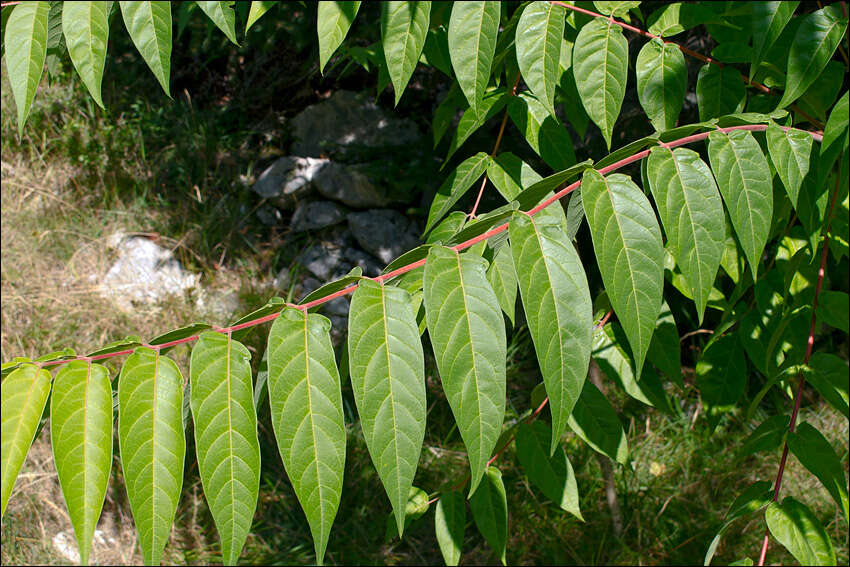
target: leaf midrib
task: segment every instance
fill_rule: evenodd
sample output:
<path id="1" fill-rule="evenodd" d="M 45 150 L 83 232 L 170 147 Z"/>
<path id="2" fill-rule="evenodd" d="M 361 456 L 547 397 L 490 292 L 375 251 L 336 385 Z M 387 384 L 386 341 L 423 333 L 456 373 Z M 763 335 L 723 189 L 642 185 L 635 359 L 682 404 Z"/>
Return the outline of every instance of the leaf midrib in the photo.
<path id="1" fill-rule="evenodd" d="M 325 524 L 325 516 L 323 492 L 323 485 L 319 468 L 318 447 L 318 441 L 316 435 L 316 428 L 314 420 L 314 410 L 312 402 L 312 389 L 310 373 L 309 338 L 308 314 L 305 310 L 304 314 L 304 342 L 305 364 L 305 375 L 307 399 L 307 405 L 309 409 L 309 415 L 314 457 L 313 462 L 316 471 L 317 487 L 319 495 L 319 512 L 322 534 L 322 538 L 324 538 Z"/>
<path id="2" fill-rule="evenodd" d="M 396 415 L 395 401 L 393 389 L 393 373 L 391 369 L 391 359 L 389 351 L 389 336 L 386 303 L 386 293 L 383 283 L 379 283 L 380 287 L 384 341 L 384 350 L 386 354 L 388 377 L 388 397 L 390 401 L 390 409 L 392 424 L 393 440 L 394 448 L 393 455 L 395 460 L 396 486 L 396 498 L 407 496 L 399 494 L 399 489 L 402 483 L 399 459 L 399 448 L 398 437 L 399 431 L 397 426 Z M 403 518 L 402 524 L 399 528 L 400 535 L 403 529 Z M 394 509 L 397 502 L 393 502 Z"/>

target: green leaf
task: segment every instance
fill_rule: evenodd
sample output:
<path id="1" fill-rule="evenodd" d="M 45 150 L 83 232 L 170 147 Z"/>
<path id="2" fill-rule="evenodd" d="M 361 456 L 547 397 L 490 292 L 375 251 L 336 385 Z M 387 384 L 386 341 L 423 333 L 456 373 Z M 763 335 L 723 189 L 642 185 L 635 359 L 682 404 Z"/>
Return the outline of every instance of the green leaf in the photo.
<path id="1" fill-rule="evenodd" d="M 820 150 L 820 158 L 818 166 L 818 185 L 823 186 L 837 159 L 848 147 L 848 108 L 848 91 L 845 91 L 833 108 L 826 123 Z"/>
<path id="2" fill-rule="evenodd" d="M 199 471 L 205 496 L 221 539 L 223 563 L 236 564 L 250 529 L 258 498 L 260 463 L 260 452 L 257 434 L 257 420 L 253 400 L 253 392 L 249 350 L 226 334 L 208 331 L 201 334 L 191 354 L 190 365 L 191 392 L 190 403 L 194 426 L 195 445 Z"/>
<path id="3" fill-rule="evenodd" d="M 601 392 L 589 380 L 585 382 L 580 398 L 568 420 L 569 427 L 594 450 L 622 464 L 626 464 L 628 460 L 628 445 L 625 432 L 615 410 Z"/>
<path id="4" fill-rule="evenodd" d="M 118 435 L 124 479 L 144 561 L 149 565 L 158 565 L 169 536 L 182 489 L 185 454 L 185 434 L 183 426 L 183 377 L 174 361 L 152 349 L 140 347 L 123 363 L 118 382 Z"/>
<path id="5" fill-rule="evenodd" d="M 807 422 L 802 422 L 788 438 L 788 445 L 791 451 L 808 470 L 820 480 L 834 499 L 847 520 L 848 516 L 848 494 L 843 465 L 829 442 L 818 430 Z"/>
<path id="6" fill-rule="evenodd" d="M 708 63 L 700 69 L 697 80 L 696 91 L 700 120 L 704 121 L 717 117 L 743 111 L 746 100 L 746 90 L 741 75 L 731 66 L 722 67 Z"/>
<path id="7" fill-rule="evenodd" d="M 504 87 L 498 87 L 486 92 L 477 111 L 471 107 L 466 108 L 459 121 L 441 168 L 445 166 L 454 154 L 472 134 L 503 109 L 509 97 Z"/>
<path id="8" fill-rule="evenodd" d="M 430 507 L 428 494 L 423 490 L 415 486 L 411 486 L 409 490 L 408 496 L 404 513 L 404 527 L 406 529 L 413 523 L 424 515 Z M 392 511 L 387 517 L 385 535 L 385 542 L 390 542 L 393 538 L 399 537 L 396 522 Z"/>
<path id="9" fill-rule="evenodd" d="M 426 401 L 424 367 L 424 358 L 415 313 L 411 307 L 411 300 L 407 291 L 364 279 L 353 294 L 349 320 L 349 364 L 352 387 L 367 447 L 395 512 L 399 535 L 403 533 L 406 507 L 424 438 L 426 419 Z"/>
<path id="10" fill-rule="evenodd" d="M 732 410 L 746 389 L 746 358 L 736 335 L 724 335 L 710 344 L 705 350 L 696 365 L 696 379 L 700 394 L 710 416 L 718 416 L 721 412 Z"/>
<path id="11" fill-rule="evenodd" d="M 716 534 L 709 546 L 704 559 L 704 565 L 709 565 L 716 551 L 718 545 L 722 536 L 728 529 L 736 519 L 752 514 L 764 508 L 771 502 L 773 495 L 770 482 L 766 481 L 758 481 L 754 483 L 736 498 L 726 515 L 726 521 Z"/>
<path id="12" fill-rule="evenodd" d="M 204 323 L 193 323 L 193 324 L 170 331 L 160 335 L 148 341 L 148 345 L 159 345 L 193 336 L 198 334 L 205 330 L 210 329 L 211 325 Z"/>
<path id="13" fill-rule="evenodd" d="M 394 86 L 395 96 L 395 104 L 397 105 L 418 62 L 424 46 L 429 27 L 431 2 L 427 1 L 389 1 L 381 3 L 381 32 L 384 54 L 389 74 Z"/>
<path id="14" fill-rule="evenodd" d="M 704 312 L 720 263 L 724 248 L 725 236 L 725 221 L 721 197 L 711 171 L 696 152 L 685 148 L 671 149 L 656 147 L 651 150 L 647 163 L 646 170 L 649 183 L 668 241 L 668 245 L 687 283 L 695 302 L 699 323 L 702 323 Z"/>
<path id="15" fill-rule="evenodd" d="M 108 41 L 108 16 L 106 3 L 100 2 L 70 2 L 65 5 L 62 14 L 62 26 L 68 50 L 72 61 L 77 71 L 96 103 L 103 108 L 101 93 L 101 86 Z"/>
<path id="16" fill-rule="evenodd" d="M 2 508 L 0 508 L 0 518 L 4 513 L 17 477 L 35 437 L 38 427 L 50 390 L 51 377 L 48 371 L 33 364 L 24 364 L 13 371 L 2 381 L 0 406 L 2 406 L 2 431 L 0 467 L 0 486 L 2 486 Z"/>
<path id="17" fill-rule="evenodd" d="M 451 566 L 455 566 L 459 564 L 463 543 L 466 520 L 466 511 L 464 499 L 461 493 L 456 491 L 449 491 L 441 495 L 435 510 L 435 533 L 445 564 Z"/>
<path id="18" fill-rule="evenodd" d="M 521 210 L 529 210 L 536 206 L 553 191 L 559 190 L 580 173 L 592 166 L 592 160 L 589 159 L 574 165 L 564 170 L 553 174 L 535 183 L 520 193 L 515 199 L 519 204 Z"/>
<path id="19" fill-rule="evenodd" d="M 543 178 L 531 167 L 514 154 L 510 152 L 503 152 L 493 158 L 490 163 L 487 172 L 488 178 L 508 203 L 513 200 L 526 188 L 532 186 Z"/>
<path id="20" fill-rule="evenodd" d="M 26 2 L 14 6 L 5 26 L 4 40 L 6 65 L 17 112 L 18 131 L 21 135 L 37 89 L 42 76 L 47 47 L 48 16 L 50 8 L 48 1 Z"/>
<path id="21" fill-rule="evenodd" d="M 245 33 L 247 34 L 248 30 L 269 10 L 278 2 L 275 1 L 256 0 L 252 1 L 246 24 Z"/>
<path id="22" fill-rule="evenodd" d="M 572 68 L 572 60 L 573 42 L 562 38 L 561 54 L 559 65 L 559 71 L 560 77 L 558 85 L 562 94 L 561 98 L 564 115 L 582 140 L 585 136 L 589 118 L 581 104 L 575 104 L 575 101 L 580 100 Z"/>
<path id="23" fill-rule="evenodd" d="M 602 14 L 615 17 L 626 18 L 629 10 L 636 8 L 640 5 L 641 1 L 594 1 L 593 4 Z"/>
<path id="24" fill-rule="evenodd" d="M 750 435 L 744 442 L 740 449 L 739 455 L 745 456 L 760 452 L 771 452 L 781 447 L 788 429 L 789 421 L 788 416 L 782 414 L 772 416 L 760 424 Z"/>
<path id="25" fill-rule="evenodd" d="M 848 405 L 848 362 L 832 354 L 817 352 L 812 355 L 809 365 L 813 372 L 806 377 L 807 381 L 838 411 L 850 420 L 850 409 Z"/>
<path id="26" fill-rule="evenodd" d="M 751 80 L 765 56 L 776 41 L 791 18 L 799 3 L 798 1 L 759 1 L 752 4 L 752 23 L 753 41 L 752 58 L 749 76 Z"/>
<path id="27" fill-rule="evenodd" d="M 556 120 L 554 106 L 555 86 L 560 76 L 559 71 L 560 54 L 564 32 L 566 8 L 549 2 L 535 1 L 525 7 L 517 25 L 515 40 L 517 62 L 523 78 L 531 91 Z"/>
<path id="28" fill-rule="evenodd" d="M 576 163 L 576 159 L 573 149 L 573 143 L 567 130 L 546 108 L 540 100 L 524 92 L 508 100 L 508 112 L 511 119 L 523 135 L 529 145 L 549 166 L 558 171 L 568 168 Z"/>
<path id="29" fill-rule="evenodd" d="M 711 165 L 735 232 L 748 260 L 754 277 L 757 275 L 758 265 L 768 237 L 773 211 L 773 194 L 770 169 L 766 159 L 758 143 L 749 131 L 737 130 L 727 133 L 717 131 L 709 133 L 708 152 Z"/>
<path id="30" fill-rule="evenodd" d="M 500 2 L 490 1 L 469 1 L 453 3 L 448 30 L 448 42 L 452 65 L 460 87 L 474 112 L 480 115 L 480 103 L 490 78 L 491 66 L 495 52 L 500 16 Z"/>
<path id="31" fill-rule="evenodd" d="M 51 441 L 56 469 L 70 519 L 74 529 L 82 564 L 87 566 L 93 536 L 104 502 L 112 463 L 113 415 L 113 400 L 108 371 L 103 366 L 81 361 L 72 361 L 59 370 L 54 380 L 51 402 Z"/>
<path id="32" fill-rule="evenodd" d="M 665 37 L 673 36 L 701 24 L 719 21 L 719 17 L 703 3 L 677 2 L 675 3 L 667 4 L 656 10 L 648 16 L 647 21 L 648 29 L 651 33 Z"/>
<path id="33" fill-rule="evenodd" d="M 771 502 L 766 511 L 765 516 L 770 533 L 803 565 L 836 565 L 836 558 L 832 543 L 820 521 L 808 507 L 791 497 L 786 497 L 781 504 L 777 502 Z"/>
<path id="34" fill-rule="evenodd" d="M 842 16 L 840 6 L 834 4 L 804 16 L 792 42 L 787 62 L 785 91 L 777 107 L 782 108 L 792 103 L 803 94 L 819 77 L 839 45 L 847 26 L 847 18 Z"/>
<path id="35" fill-rule="evenodd" d="M 772 122 L 767 126 L 766 137 L 770 158 L 785 188 L 789 198 L 796 209 L 798 209 L 800 189 L 810 168 L 810 156 L 813 144 L 812 136 L 800 130 L 792 129 L 786 130 Z"/>
<path id="36" fill-rule="evenodd" d="M 320 69 L 323 73 L 325 67 L 346 36 L 359 10 L 361 1 L 327 1 L 318 3 L 317 31 L 319 42 Z"/>
<path id="37" fill-rule="evenodd" d="M 161 85 L 166 94 L 170 97 L 169 83 L 172 45 L 172 23 L 170 2 L 137 1 L 120 1 L 120 7 L 125 25 L 136 47 Z"/>
<path id="38" fill-rule="evenodd" d="M 295 308 L 286 308 L 273 324 L 268 337 L 268 382 L 271 417 L 281 457 L 294 491 L 310 525 L 318 564 L 322 563 L 332 525 L 338 509 L 342 490 L 346 440 L 340 379 L 330 338 L 330 321 L 322 315 L 305 313 Z"/>
<path id="39" fill-rule="evenodd" d="M 444 24 L 438 27 L 428 30 L 422 55 L 425 62 L 439 70 L 448 76 L 452 77 L 451 57 L 448 46 L 448 31 Z M 457 90 L 456 83 L 453 83 L 452 88 Z"/>
<path id="40" fill-rule="evenodd" d="M 504 322 L 496 296 L 486 279 L 486 261 L 479 257 L 470 255 L 460 255 L 454 251 L 440 246 L 435 246 L 430 249 L 424 272 L 424 301 L 428 330 L 442 384 L 469 456 L 471 471 L 470 495 L 474 493 L 483 475 L 504 421 L 506 386 L 506 342 Z"/>
<path id="41" fill-rule="evenodd" d="M 506 494 L 501 472 L 494 466 L 489 466 L 487 470 L 480 488 L 472 494 L 469 501 L 474 521 L 479 531 L 493 550 L 499 557 L 503 565 L 506 565 L 506 551 L 508 519 Z"/>
<path id="42" fill-rule="evenodd" d="M 536 421 L 531 424 L 522 423 L 517 431 L 516 440 L 517 455 L 522 466 L 532 483 L 540 489 L 543 494 L 562 509 L 583 520 L 580 510 L 578 489 L 575 474 L 569 460 L 557 440 L 555 452 L 550 456 L 549 449 L 552 443 L 552 431 L 544 422 Z"/>
<path id="43" fill-rule="evenodd" d="M 682 379 L 680 338 L 674 317 L 666 301 L 662 301 L 662 306 L 647 354 L 647 359 L 669 378 L 681 387 L 685 387 Z"/>
<path id="44" fill-rule="evenodd" d="M 601 18 L 597 18 L 582 27 L 577 36 L 573 51 L 573 72 L 582 103 L 589 117 L 601 130 L 607 146 L 610 151 L 613 128 L 621 109 L 625 94 L 628 65 L 628 44 L 619 27 Z"/>
<path id="45" fill-rule="evenodd" d="M 523 213 L 514 213 L 510 223 L 510 236 L 514 261 L 524 308 L 550 404 L 553 434 L 550 454 L 554 453 L 561 435 L 566 427 L 566 422 L 581 393 L 590 360 L 593 318 L 589 288 L 581 260 L 568 236 L 555 220 L 533 218 Z"/>
<path id="46" fill-rule="evenodd" d="M 480 152 L 461 163 L 446 179 L 440 187 L 432 202 L 424 233 L 427 233 L 452 207 L 486 171 L 491 159 L 486 153 Z"/>
<path id="47" fill-rule="evenodd" d="M 496 252 L 493 261 L 487 271 L 487 278 L 497 296 L 500 306 L 511 322 L 512 327 L 515 323 L 515 308 L 517 293 L 517 276 L 510 244 L 506 243 Z"/>
<path id="48" fill-rule="evenodd" d="M 236 39 L 235 22 L 235 2 L 231 1 L 196 1 L 197 4 L 208 17 L 226 36 L 231 42 L 238 46 L 239 45 Z"/>
<path id="49" fill-rule="evenodd" d="M 662 300 L 664 253 L 660 229 L 649 201 L 631 179 L 621 174 L 612 174 L 606 178 L 592 168 L 584 172 L 582 183 L 582 202 L 590 229 L 595 253 L 604 284 L 615 312 L 626 333 L 634 358 L 635 378 L 639 380 L 646 353 L 649 347 Z"/>
<path id="50" fill-rule="evenodd" d="M 651 40 L 645 44 L 638 54 L 636 65 L 637 85 L 639 101 L 657 131 L 669 130 L 674 127 L 683 105 L 687 86 L 687 70 L 684 56 L 676 45 L 656 40 Z"/>

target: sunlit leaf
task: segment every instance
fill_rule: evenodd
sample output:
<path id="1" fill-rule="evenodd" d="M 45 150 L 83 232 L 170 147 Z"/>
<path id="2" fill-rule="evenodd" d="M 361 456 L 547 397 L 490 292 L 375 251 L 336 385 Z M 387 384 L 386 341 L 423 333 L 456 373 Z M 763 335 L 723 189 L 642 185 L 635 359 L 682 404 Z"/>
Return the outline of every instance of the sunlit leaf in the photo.
<path id="1" fill-rule="evenodd" d="M 171 97 L 169 88 L 172 42 L 172 23 L 170 2 L 146 1 L 121 1 L 120 6 L 124 22 L 129 34 L 138 50 L 161 85 L 167 95 Z"/>
<path id="2" fill-rule="evenodd" d="M 552 431 L 544 422 L 536 421 L 531 424 L 522 423 L 517 431 L 516 440 L 517 456 L 532 483 L 548 498 L 562 509 L 583 520 L 580 510 L 578 489 L 572 465 L 561 447 L 558 443 L 555 451 L 550 457 Z"/>
<path id="3" fill-rule="evenodd" d="M 195 2 L 208 17 L 226 36 L 233 44 L 239 45 L 236 39 L 235 24 L 235 2 L 231 1 L 199 1 Z"/>
<path id="4" fill-rule="evenodd" d="M 830 539 L 816 515 L 805 505 L 792 497 L 786 497 L 781 503 L 771 502 L 766 511 L 765 516 L 770 532 L 797 560 L 802 565 L 837 565 L 834 549 Z"/>
<path id="5" fill-rule="evenodd" d="M 530 90 L 545 107 L 554 118 L 554 104 L 555 87 L 559 77 L 560 53 L 564 31 L 566 8 L 550 2 L 534 1 L 525 7 L 519 20 L 515 39 L 517 63 L 524 79 Z"/>
<path id="6" fill-rule="evenodd" d="M 70 57 L 80 77 L 98 106 L 104 107 L 101 96 L 101 85 L 108 41 L 108 23 L 107 4 L 103 2 L 69 2 L 64 5 L 62 16 L 62 27 Z"/>
<path id="7" fill-rule="evenodd" d="M 246 24 L 245 32 L 247 33 L 250 28 L 269 10 L 278 2 L 275 1 L 259 0 L 252 1 Z"/>
<path id="8" fill-rule="evenodd" d="M 639 101 L 649 117 L 657 131 L 669 130 L 674 127 L 684 102 L 687 85 L 687 70 L 684 57 L 676 45 L 651 39 L 639 52 L 636 63 L 637 87 Z"/>
<path id="9" fill-rule="evenodd" d="M 50 8 L 48 1 L 24 2 L 14 6 L 5 25 L 4 41 L 6 65 L 17 112 L 18 133 L 22 134 L 38 85 L 41 79 L 47 50 L 48 16 Z"/>
<path id="10" fill-rule="evenodd" d="M 490 1 L 468 1 L 453 3 L 448 32 L 448 42 L 452 65 L 459 84 L 471 107 L 480 116 L 480 103 L 490 78 L 491 66 L 495 52 L 500 16 L 500 2 Z"/>
<path id="11" fill-rule="evenodd" d="M 423 49 L 428 31 L 430 19 L 431 1 L 389 1 L 381 3 L 381 31 L 383 48 L 389 74 L 395 89 L 395 104 L 397 105 L 418 62 Z"/>
<path id="12" fill-rule="evenodd" d="M 326 1 L 318 3 L 317 29 L 319 44 L 320 70 L 323 72 L 328 62 L 344 39 L 359 10 L 361 1 Z"/>

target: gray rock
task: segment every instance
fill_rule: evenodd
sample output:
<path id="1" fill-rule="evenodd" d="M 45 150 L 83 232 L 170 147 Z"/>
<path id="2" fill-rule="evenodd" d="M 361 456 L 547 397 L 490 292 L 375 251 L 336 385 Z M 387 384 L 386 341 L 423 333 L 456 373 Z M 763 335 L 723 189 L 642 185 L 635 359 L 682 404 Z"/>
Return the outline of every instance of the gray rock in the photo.
<path id="1" fill-rule="evenodd" d="M 345 213 L 339 205 L 329 201 L 315 201 L 317 202 L 303 203 L 298 205 L 292 217 L 290 226 L 293 232 L 301 232 L 323 228 L 337 224 L 345 220 Z"/>
<path id="2" fill-rule="evenodd" d="M 399 118 L 375 105 L 369 94 L 340 90 L 335 92 L 327 99 L 307 108 L 292 119 L 296 141 L 292 148 L 294 154 L 319 158 L 323 151 L 354 145 L 371 147 L 402 146 L 416 141 L 420 135 L 416 124 L 409 120 Z"/>
<path id="3" fill-rule="evenodd" d="M 128 237 L 116 233 L 108 239 L 118 253 L 118 258 L 101 280 L 100 293 L 115 302 L 122 309 L 133 310 L 135 303 L 152 304 L 170 294 L 179 294 L 199 286 L 200 275 L 193 274 L 183 269 L 179 261 L 173 256 L 172 252 L 158 245 L 152 240 L 142 237 Z"/>
<path id="4" fill-rule="evenodd" d="M 280 158 L 267 168 L 263 172 L 254 184 L 253 190 L 261 196 L 268 199 L 274 204 L 290 211 L 297 203 L 306 199 L 314 193 L 312 181 L 315 174 L 328 160 L 289 156 Z"/>
<path id="5" fill-rule="evenodd" d="M 286 292 L 289 290 L 291 283 L 291 278 L 290 271 L 286 266 L 278 272 L 277 276 L 273 279 L 271 284 L 273 288 L 279 291 Z"/>
<path id="6" fill-rule="evenodd" d="M 296 261 L 322 281 L 327 281 L 335 270 L 342 260 L 342 249 L 334 244 L 327 242 L 321 242 L 310 246 L 304 250 L 296 257 Z M 306 283 L 306 279 L 304 283 L 305 294 L 313 290 L 307 290 Z"/>
<path id="7" fill-rule="evenodd" d="M 343 258 L 345 262 L 351 265 L 351 267 L 358 266 L 362 269 L 364 275 L 370 277 L 375 277 L 380 275 L 383 267 L 372 255 L 355 248 L 346 248 L 343 253 Z"/>
<path id="8" fill-rule="evenodd" d="M 279 209 L 267 203 L 265 203 L 257 209 L 256 214 L 261 223 L 267 226 L 274 227 L 282 225 L 283 216 Z"/>
<path id="9" fill-rule="evenodd" d="M 236 291 L 227 289 L 219 290 L 213 290 L 201 289 L 195 302 L 196 309 L 200 312 L 214 319 L 226 324 L 242 306 L 239 295 Z"/>
<path id="10" fill-rule="evenodd" d="M 374 255 L 386 265 L 396 257 L 419 244 L 419 230 L 416 224 L 397 211 L 389 209 L 380 209 L 348 214 L 348 225 L 361 248 Z"/>
<path id="11" fill-rule="evenodd" d="M 326 161 L 313 176 L 313 182 L 315 187 L 322 196 L 341 202 L 349 206 L 357 208 L 383 207 L 392 202 L 385 191 L 372 184 L 368 177 L 353 167 L 334 162 Z"/>

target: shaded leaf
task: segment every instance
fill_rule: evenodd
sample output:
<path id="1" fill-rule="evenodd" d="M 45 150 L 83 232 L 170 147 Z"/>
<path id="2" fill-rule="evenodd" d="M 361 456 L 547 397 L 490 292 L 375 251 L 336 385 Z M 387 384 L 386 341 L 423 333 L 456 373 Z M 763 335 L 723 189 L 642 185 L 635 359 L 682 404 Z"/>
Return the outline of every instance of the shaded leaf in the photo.
<path id="1" fill-rule="evenodd" d="M 749 76 L 751 80 L 764 57 L 781 34 L 799 4 L 799 1 L 759 1 L 753 3 L 752 16 L 752 37 L 753 49 Z"/>
<path id="2" fill-rule="evenodd" d="M 418 62 L 424 46 L 429 27 L 431 2 L 427 1 L 389 1 L 381 3 L 381 35 L 384 54 L 389 74 L 394 86 L 395 96 L 395 104 L 397 105 Z"/>
<path id="3" fill-rule="evenodd" d="M 513 326 L 515 322 L 515 308 L 517 293 L 517 276 L 510 244 L 506 243 L 496 252 L 493 261 L 487 271 L 487 277 L 498 299 L 501 309 L 508 317 Z"/>
<path id="4" fill-rule="evenodd" d="M 506 494 L 501 472 L 494 466 L 489 466 L 484 475 L 484 479 L 479 490 L 475 491 L 470 498 L 469 503 L 476 526 L 487 542 L 499 557 L 503 565 L 506 565 L 506 546 L 507 540 L 508 518 Z"/>
<path id="5" fill-rule="evenodd" d="M 821 481 L 836 502 L 846 520 L 848 517 L 848 495 L 844 469 L 838 456 L 829 442 L 818 430 L 807 422 L 802 422 L 788 438 L 788 445 L 791 451 L 804 466 Z"/>
<path id="6" fill-rule="evenodd" d="M 530 480 L 548 498 L 562 509 L 583 520 L 580 510 L 578 489 L 575 474 L 569 460 L 557 440 L 555 452 L 550 456 L 549 449 L 551 445 L 552 431 L 544 422 L 536 421 L 530 424 L 522 423 L 517 431 L 516 440 L 517 456 Z"/>
<path id="7" fill-rule="evenodd" d="M 746 359 L 737 337 L 733 335 L 724 335 L 710 344 L 705 350 L 696 365 L 696 379 L 700 394 L 710 416 L 718 416 L 721 412 L 732 410 L 746 389 Z"/>
<path id="8" fill-rule="evenodd" d="M 133 42 L 167 95 L 171 97 L 169 84 L 172 44 L 172 29 L 171 2 L 137 1 L 121 1 L 120 6 L 124 23 Z"/>
<path id="9" fill-rule="evenodd" d="M 760 452 L 768 452 L 773 451 L 781 447 L 788 429 L 789 419 L 787 415 L 782 414 L 772 416 L 760 424 L 749 436 L 744 442 L 740 450 L 740 455 L 745 456 Z"/>
<path id="10" fill-rule="evenodd" d="M 553 117 L 540 100 L 529 94 L 524 92 L 508 100 L 508 112 L 512 121 L 520 131 L 529 145 L 549 166 L 558 171 L 568 168 L 576 163 L 572 140 L 569 133 L 563 125 Z"/>
<path id="11" fill-rule="evenodd" d="M 832 406 L 850 420 L 850 408 L 848 408 L 848 362 L 832 354 L 817 352 L 812 355 L 809 364 L 813 372 L 807 375 L 807 380 Z"/>
<path id="12" fill-rule="evenodd" d="M 687 70 L 683 54 L 674 44 L 664 43 L 659 40 L 651 40 L 645 44 L 638 54 L 636 66 L 638 97 L 641 104 L 657 131 L 669 130 L 674 127 L 683 105 L 687 86 Z"/>
<path id="13" fill-rule="evenodd" d="M 441 495 L 437 503 L 435 514 L 435 534 L 445 563 L 450 566 L 458 565 L 463 545 L 466 517 L 465 501 L 461 493 L 456 491 L 449 491 Z"/>
<path id="14" fill-rule="evenodd" d="M 628 445 L 625 432 L 615 410 L 601 392 L 589 380 L 585 382 L 580 398 L 568 420 L 569 427 L 594 450 L 622 464 L 626 464 L 628 460 Z"/>
<path id="15" fill-rule="evenodd" d="M 741 75 L 731 66 L 720 67 L 713 64 L 707 63 L 700 69 L 697 80 L 696 91 L 700 120 L 704 121 L 717 117 L 739 112 L 743 110 L 746 100 L 746 90 Z"/>
<path id="16" fill-rule="evenodd" d="M 517 25 L 515 40 L 517 62 L 523 78 L 531 91 L 544 106 L 552 116 L 556 118 L 554 108 L 555 85 L 559 77 L 560 54 L 564 32 L 566 8 L 549 2 L 535 1 L 525 7 Z"/>
<path id="17" fill-rule="evenodd" d="M 685 386 L 682 379 L 680 340 L 675 320 L 666 301 L 662 301 L 662 308 L 656 323 L 656 327 L 647 354 L 647 359 L 669 378 L 681 387 Z"/>
<path id="18" fill-rule="evenodd" d="M 764 508 L 771 502 L 773 494 L 771 487 L 771 483 L 767 481 L 757 481 L 750 486 L 736 498 L 726 515 L 724 524 L 718 531 L 709 546 L 704 559 L 704 565 L 709 565 L 716 551 L 718 545 L 722 536 L 728 529 L 736 519 L 752 514 Z"/>
<path id="19" fill-rule="evenodd" d="M 480 103 L 490 78 L 490 72 L 496 46 L 500 16 L 500 3 L 492 1 L 469 1 L 453 3 L 448 30 L 448 42 L 452 65 L 459 84 L 471 107 L 475 113 L 480 115 Z"/>
<path id="20" fill-rule="evenodd" d="M 480 152 L 461 163 L 446 179 L 440 187 L 432 202 L 424 232 L 427 233 L 452 207 L 486 171 L 491 158 L 485 152 Z"/>

